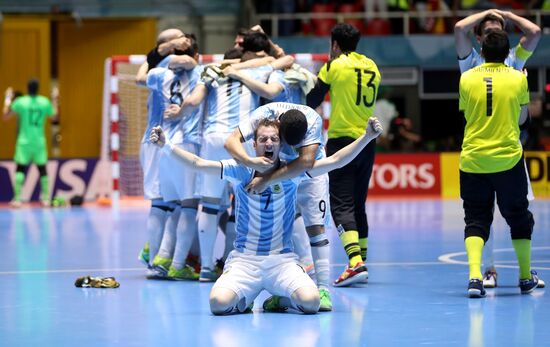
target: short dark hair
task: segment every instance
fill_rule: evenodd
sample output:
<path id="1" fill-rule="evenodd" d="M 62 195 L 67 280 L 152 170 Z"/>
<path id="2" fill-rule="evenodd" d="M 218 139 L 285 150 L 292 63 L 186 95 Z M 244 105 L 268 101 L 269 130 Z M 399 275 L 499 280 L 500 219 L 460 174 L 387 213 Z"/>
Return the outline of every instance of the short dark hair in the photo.
<path id="1" fill-rule="evenodd" d="M 224 59 L 238 59 L 242 58 L 243 54 L 243 52 L 241 48 L 240 47 L 238 48 L 232 48 L 228 50 L 224 53 Z"/>
<path id="2" fill-rule="evenodd" d="M 332 28 L 331 33 L 331 42 L 337 42 L 342 52 L 345 53 L 351 52 L 356 50 L 358 43 L 360 39 L 360 33 L 357 28 L 347 23 L 338 23 Z"/>
<path id="3" fill-rule="evenodd" d="M 34 96 L 38 94 L 39 87 L 39 83 L 38 79 L 34 78 L 32 79 L 30 79 L 27 84 L 27 90 L 29 95 Z"/>
<path id="4" fill-rule="evenodd" d="M 190 46 L 185 50 L 178 50 L 176 49 L 174 53 L 177 55 L 187 55 L 191 57 L 194 57 L 197 52 L 198 54 L 199 48 L 196 37 L 196 35 L 192 33 L 185 33 L 184 36 L 190 40 Z"/>
<path id="5" fill-rule="evenodd" d="M 244 51 L 255 52 L 265 51 L 266 53 L 270 51 L 270 46 L 269 39 L 267 35 L 263 33 L 254 31 L 249 31 L 244 37 L 242 46 Z"/>
<path id="6" fill-rule="evenodd" d="M 482 36 L 484 24 L 489 21 L 495 21 L 500 23 L 501 25 L 501 29 L 504 29 L 505 24 L 503 19 L 502 18 L 491 13 L 487 15 L 474 27 L 474 33 L 478 36 Z"/>
<path id="7" fill-rule="evenodd" d="M 301 142 L 304 138 L 307 131 L 308 125 L 307 120 L 304 114 L 300 111 L 296 109 L 291 109 L 283 113 L 279 118 L 280 124 L 279 131 L 280 137 L 288 144 L 292 146 L 297 144 Z"/>
<path id="8" fill-rule="evenodd" d="M 494 30 L 487 34 L 484 39 L 482 43 L 482 53 L 484 57 L 486 62 L 503 62 L 509 54 L 510 46 L 508 36 L 506 32 L 502 30 Z"/>
<path id="9" fill-rule="evenodd" d="M 254 135 L 254 139 L 257 139 L 257 133 L 259 128 L 262 127 L 272 127 L 278 129 L 280 134 L 279 126 L 279 122 L 277 120 L 270 118 L 264 118 L 260 120 L 256 128 Z"/>

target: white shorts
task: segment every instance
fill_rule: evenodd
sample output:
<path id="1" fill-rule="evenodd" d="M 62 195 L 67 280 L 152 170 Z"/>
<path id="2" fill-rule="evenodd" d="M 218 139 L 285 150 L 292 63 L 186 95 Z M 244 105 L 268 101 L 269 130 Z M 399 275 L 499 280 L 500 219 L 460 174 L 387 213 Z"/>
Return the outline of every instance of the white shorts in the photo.
<path id="1" fill-rule="evenodd" d="M 297 204 L 296 211 L 302 215 L 306 227 L 316 225 L 328 225 L 330 212 L 329 203 L 329 178 L 327 173 L 310 179 L 303 180 L 299 185 L 297 193 Z"/>
<path id="2" fill-rule="evenodd" d="M 140 149 L 140 161 L 143 173 L 144 198 L 150 200 L 157 199 L 162 197 L 160 189 L 159 169 L 160 147 L 150 143 L 142 143 Z"/>
<path id="3" fill-rule="evenodd" d="M 299 288 L 308 287 L 317 287 L 313 281 L 299 264 L 297 255 L 293 253 L 263 256 L 246 254 L 233 250 L 229 255 L 226 262 L 222 276 L 214 284 L 213 288 L 226 288 L 235 292 L 239 298 L 239 302 L 244 302 L 241 312 L 250 305 L 262 290 L 266 290 L 273 295 L 289 297 Z"/>
<path id="4" fill-rule="evenodd" d="M 218 161 L 232 158 L 230 154 L 225 150 L 224 145 L 225 141 L 230 134 L 228 133 L 212 133 L 205 135 L 201 146 L 200 157 L 205 159 Z M 219 175 L 211 175 L 199 174 L 198 195 L 202 197 L 219 198 L 223 200 L 229 200 L 228 197 L 230 191 L 229 186 L 229 182 L 221 179 Z"/>
<path id="5" fill-rule="evenodd" d="M 179 201 L 196 198 L 194 193 L 195 189 L 196 172 L 186 167 L 181 160 L 178 160 L 176 156 L 165 151 L 161 151 L 159 160 L 160 174 L 160 190 L 164 201 Z M 199 145 L 191 143 L 176 144 L 176 146 L 194 154 L 198 154 L 199 150 Z"/>

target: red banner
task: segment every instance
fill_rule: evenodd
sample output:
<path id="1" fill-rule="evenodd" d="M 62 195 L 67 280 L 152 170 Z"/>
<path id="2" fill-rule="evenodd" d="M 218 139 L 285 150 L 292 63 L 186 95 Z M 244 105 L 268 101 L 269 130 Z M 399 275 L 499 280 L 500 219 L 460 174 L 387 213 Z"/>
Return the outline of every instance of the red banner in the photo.
<path id="1" fill-rule="evenodd" d="M 439 153 L 435 154 L 430 153 L 426 154 L 413 153 L 405 154 L 393 154 L 377 153 L 372 175 L 369 185 L 369 196 L 421 195 L 440 195 L 441 191 L 440 162 L 440 157 Z"/>

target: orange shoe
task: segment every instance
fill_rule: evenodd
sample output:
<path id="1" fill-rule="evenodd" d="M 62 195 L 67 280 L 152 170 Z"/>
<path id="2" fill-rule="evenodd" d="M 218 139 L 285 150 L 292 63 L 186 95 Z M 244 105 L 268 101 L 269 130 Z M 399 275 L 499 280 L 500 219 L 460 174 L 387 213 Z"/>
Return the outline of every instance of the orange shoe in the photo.
<path id="1" fill-rule="evenodd" d="M 365 262 L 359 262 L 355 267 L 351 268 L 348 266 L 338 279 L 333 282 L 333 286 L 340 287 L 349 286 L 355 283 L 365 283 L 368 278 L 368 270 L 364 263 Z"/>

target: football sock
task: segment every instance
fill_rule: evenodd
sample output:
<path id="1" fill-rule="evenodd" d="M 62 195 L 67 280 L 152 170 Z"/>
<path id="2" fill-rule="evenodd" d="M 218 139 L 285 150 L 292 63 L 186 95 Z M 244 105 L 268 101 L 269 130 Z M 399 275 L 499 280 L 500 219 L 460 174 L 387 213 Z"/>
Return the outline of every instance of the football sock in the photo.
<path id="1" fill-rule="evenodd" d="M 339 232 L 339 236 L 341 241 L 348 256 L 349 260 L 349 266 L 353 268 L 360 262 L 362 261 L 361 254 L 361 249 L 359 245 L 359 240 L 358 231 L 352 230 L 347 231 Z"/>
<path id="2" fill-rule="evenodd" d="M 467 253 L 468 260 L 469 266 L 469 278 L 470 280 L 475 278 L 482 279 L 481 268 L 481 263 L 484 241 L 481 237 L 476 236 L 472 236 L 465 239 L 465 246 Z"/>
<path id="3" fill-rule="evenodd" d="M 525 239 L 516 239 L 512 241 L 513 245 L 517 258 L 520 271 L 520 279 L 532 279 L 531 270 L 531 240 Z"/>

